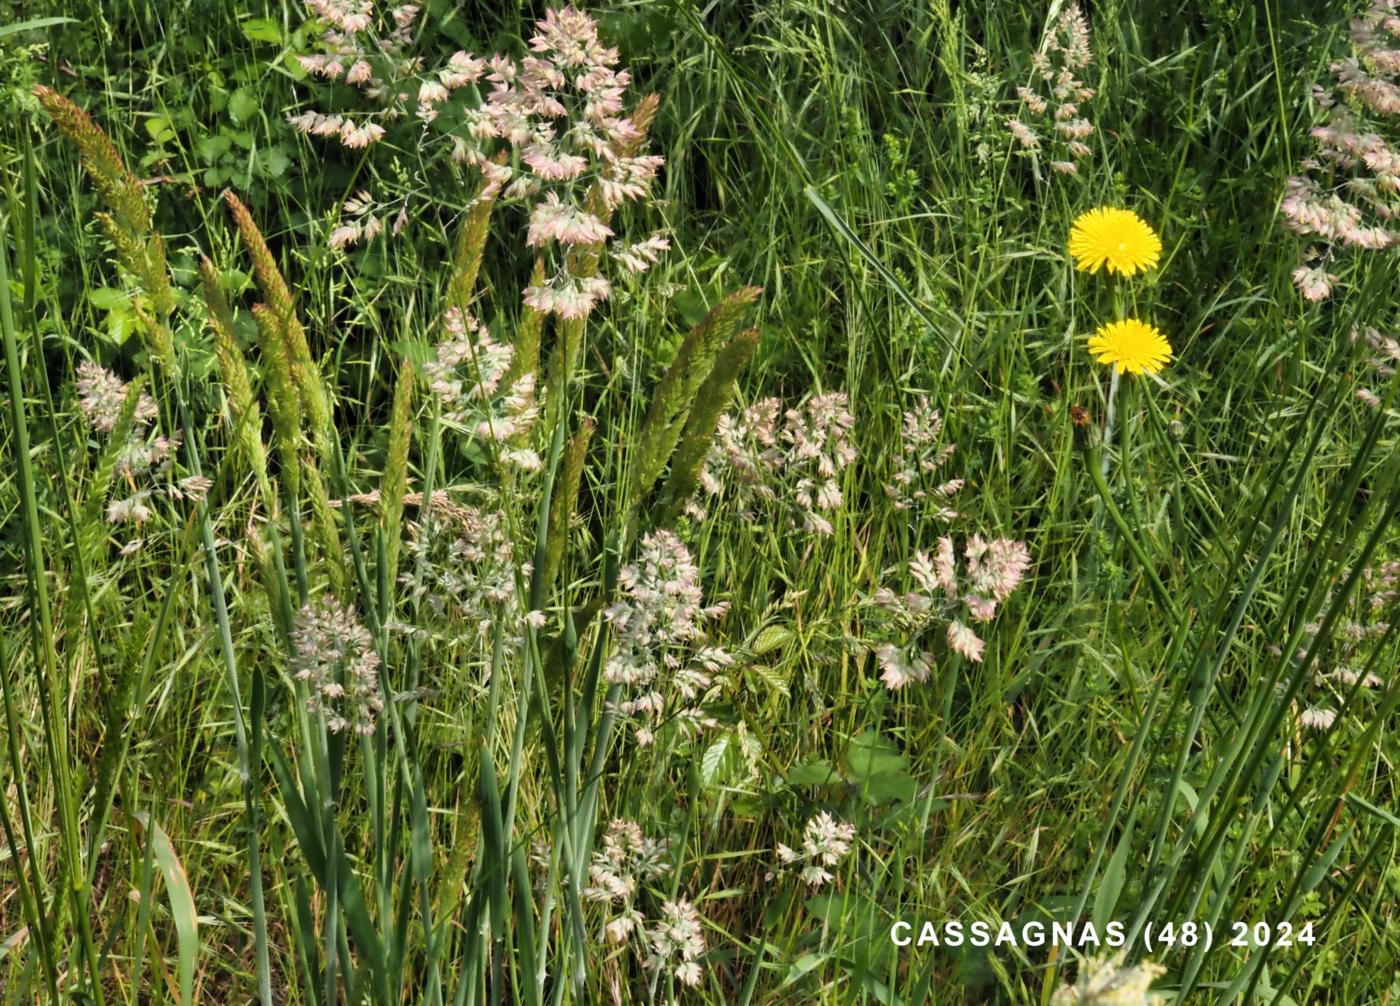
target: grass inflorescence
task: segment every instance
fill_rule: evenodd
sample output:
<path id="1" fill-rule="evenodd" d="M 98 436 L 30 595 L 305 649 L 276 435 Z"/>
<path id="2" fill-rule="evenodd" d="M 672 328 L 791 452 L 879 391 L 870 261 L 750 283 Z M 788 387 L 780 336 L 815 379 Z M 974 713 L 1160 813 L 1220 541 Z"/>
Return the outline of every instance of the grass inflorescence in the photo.
<path id="1" fill-rule="evenodd" d="M 838 1003 L 1385 1002 L 1400 994 L 1400 819 L 1395 815 L 1400 349 L 1393 292 L 1400 14 L 1385 0 L 1321 11 L 1295 4 L 892 3 L 379 5 L 351 0 L 215 2 L 193 5 L 30 5 L 0 29 L 0 332 L 4 348 L 0 491 L 0 997 L 6 1002 L 344 1004 Z M 1070 926 L 1122 933 L 1127 947 L 1031 939 Z M 992 946 L 947 940 L 947 921 L 1017 934 Z"/>

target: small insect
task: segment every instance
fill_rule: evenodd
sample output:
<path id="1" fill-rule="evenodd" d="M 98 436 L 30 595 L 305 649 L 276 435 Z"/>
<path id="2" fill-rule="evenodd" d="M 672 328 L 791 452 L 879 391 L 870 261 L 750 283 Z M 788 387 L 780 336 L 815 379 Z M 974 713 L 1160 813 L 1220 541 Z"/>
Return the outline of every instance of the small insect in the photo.
<path id="1" fill-rule="evenodd" d="M 1088 425 L 1090 420 L 1090 416 L 1089 412 L 1085 407 L 1076 404 L 1070 407 L 1070 419 L 1072 424 L 1077 427 L 1084 427 Z"/>

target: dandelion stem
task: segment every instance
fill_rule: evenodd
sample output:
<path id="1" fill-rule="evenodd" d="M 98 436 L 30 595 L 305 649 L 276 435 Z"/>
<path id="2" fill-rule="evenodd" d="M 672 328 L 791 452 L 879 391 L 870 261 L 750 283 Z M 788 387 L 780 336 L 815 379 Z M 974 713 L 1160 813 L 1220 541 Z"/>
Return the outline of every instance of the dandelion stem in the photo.
<path id="1" fill-rule="evenodd" d="M 1115 427 L 1117 395 L 1120 381 L 1120 373 L 1118 365 L 1114 363 L 1111 373 L 1102 437 L 1103 449 L 1099 465 L 1100 474 L 1106 479 L 1110 469 L 1111 455 L 1111 449 Z"/>
<path id="2" fill-rule="evenodd" d="M 1103 506 L 1142 568 L 1148 583 L 1158 601 L 1169 614 L 1173 623 L 1179 625 L 1182 621 L 1181 612 L 1157 574 L 1140 542 L 1122 513 L 1114 502 L 1103 471 L 1099 448 L 1081 444 L 1081 450 L 1085 463 Z"/>

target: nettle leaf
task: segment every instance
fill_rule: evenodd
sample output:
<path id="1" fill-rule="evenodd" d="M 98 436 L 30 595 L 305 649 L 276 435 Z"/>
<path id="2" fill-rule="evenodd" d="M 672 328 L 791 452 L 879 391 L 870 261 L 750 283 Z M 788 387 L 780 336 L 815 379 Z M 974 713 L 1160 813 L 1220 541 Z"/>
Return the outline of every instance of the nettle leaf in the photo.
<path id="1" fill-rule="evenodd" d="M 869 803 L 874 804 L 913 800 L 917 792 L 917 781 L 909 774 L 907 761 L 893 741 L 873 730 L 866 730 L 853 739 L 845 757 L 848 780 L 861 786 L 862 797 Z"/>
<path id="2" fill-rule="evenodd" d="M 309 76 L 308 72 L 302 66 L 297 57 L 297 52 L 290 48 L 281 57 L 283 70 L 294 80 L 299 82 L 307 80 Z"/>
<path id="3" fill-rule="evenodd" d="M 125 291 L 117 288 L 102 287 L 88 289 L 87 295 L 89 301 L 95 308 L 104 311 L 130 310 L 129 294 Z"/>
<path id="4" fill-rule="evenodd" d="M 801 904 L 807 912 L 833 932 L 840 933 L 840 942 L 847 945 L 832 948 L 838 951 L 849 951 L 863 943 L 872 942 L 890 946 L 889 939 L 879 939 L 886 931 L 884 919 L 888 918 L 889 912 L 870 897 L 857 891 L 826 890 L 819 894 L 814 894 Z"/>
<path id="5" fill-rule="evenodd" d="M 826 932 L 834 936 L 828 949 L 833 958 L 847 966 L 848 970 L 858 971 L 877 965 L 887 957 L 894 945 L 886 938 L 889 922 L 889 911 L 867 896 L 852 890 L 827 890 L 806 899 L 804 909 L 824 926 Z"/>
<path id="6" fill-rule="evenodd" d="M 277 178 L 284 174 L 290 165 L 290 159 L 282 148 L 274 146 L 262 148 L 257 154 L 255 160 L 258 170 L 267 177 Z"/>
<path id="7" fill-rule="evenodd" d="M 135 333 L 137 326 L 137 319 L 132 307 L 130 294 L 120 289 L 102 287 L 89 290 L 87 294 L 89 302 L 98 310 L 105 312 L 106 336 L 110 341 L 118 345 L 124 344 Z"/>
<path id="8" fill-rule="evenodd" d="M 687 288 L 677 292 L 672 301 L 672 305 L 680 316 L 685 325 L 693 327 L 703 321 L 709 309 L 706 292 L 695 288 Z"/>
<path id="9" fill-rule="evenodd" d="M 869 804 L 881 804 L 895 802 L 909 802 L 915 798 L 918 788 L 917 781 L 905 772 L 889 772 L 878 774 L 867 780 L 862 787 L 862 794 Z"/>
<path id="10" fill-rule="evenodd" d="M 259 105 L 258 100 L 249 89 L 240 87 L 230 96 L 227 108 L 228 114 L 235 124 L 241 125 L 257 112 Z"/>
<path id="11" fill-rule="evenodd" d="M 788 682 L 784 676 L 769 666 L 758 664 L 746 668 L 746 675 L 755 678 L 774 696 L 788 697 L 790 693 Z"/>
<path id="12" fill-rule="evenodd" d="M 907 768 L 907 761 L 893 741 L 872 729 L 867 729 L 853 738 L 846 754 L 846 766 L 848 777 L 852 782 L 864 782 L 878 775 L 905 772 Z"/>
<path id="13" fill-rule="evenodd" d="M 232 143 L 230 137 L 223 132 L 201 137 L 196 146 L 196 151 L 201 160 L 208 164 L 212 164 L 229 153 Z"/>
<path id="14" fill-rule="evenodd" d="M 274 20 L 267 18 L 247 18 L 240 23 L 240 28 L 245 37 L 254 42 L 265 42 L 278 44 L 282 43 L 282 35 L 281 26 Z"/>
<path id="15" fill-rule="evenodd" d="M 158 144 L 163 143 L 175 137 L 176 133 L 169 119 L 163 116 L 149 116 L 144 120 L 143 125 L 151 139 Z"/>

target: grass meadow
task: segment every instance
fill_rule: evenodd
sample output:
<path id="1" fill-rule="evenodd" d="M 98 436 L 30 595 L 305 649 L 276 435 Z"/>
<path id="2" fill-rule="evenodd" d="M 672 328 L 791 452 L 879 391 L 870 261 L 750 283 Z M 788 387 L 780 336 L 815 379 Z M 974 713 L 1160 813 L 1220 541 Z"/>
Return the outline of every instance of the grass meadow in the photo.
<path id="1" fill-rule="evenodd" d="M 392 6 L 358 0 L 15 1 L 0 16 L 0 684 L 0 1002 L 7 1004 L 895 1004 L 1391 1003 L 1400 998 L 1400 810 L 1396 800 L 1400 465 L 1395 219 L 1400 213 L 1400 13 L 1391 2 L 954 3 L 949 0 L 608 0 L 576 9 L 510 0 Z"/>

